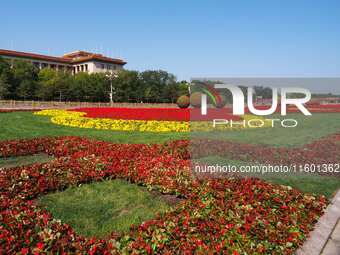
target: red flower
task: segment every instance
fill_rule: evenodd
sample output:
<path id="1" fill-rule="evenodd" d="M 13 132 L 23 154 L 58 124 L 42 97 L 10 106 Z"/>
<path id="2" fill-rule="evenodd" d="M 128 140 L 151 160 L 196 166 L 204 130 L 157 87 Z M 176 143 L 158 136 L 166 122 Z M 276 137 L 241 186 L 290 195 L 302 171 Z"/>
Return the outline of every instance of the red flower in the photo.
<path id="1" fill-rule="evenodd" d="M 225 118 L 235 120 L 240 120 L 240 118 L 231 114 L 231 109 L 225 108 L 225 112 L 220 109 L 209 109 L 209 116 L 202 116 L 200 113 L 201 109 L 191 108 L 186 109 L 170 108 L 80 108 L 78 109 L 73 109 L 72 111 L 82 112 L 86 112 L 86 117 L 93 118 L 108 118 L 112 119 L 135 120 L 146 120 L 181 121 L 189 121 L 194 119 L 205 120 L 210 120 L 220 118 Z"/>
<path id="2" fill-rule="evenodd" d="M 40 250 L 43 250 L 44 246 L 44 243 L 40 242 L 39 242 L 36 247 Z"/>
<path id="3" fill-rule="evenodd" d="M 29 249 L 27 248 L 22 248 L 21 250 L 21 254 L 24 255 L 28 254 L 29 253 Z"/>

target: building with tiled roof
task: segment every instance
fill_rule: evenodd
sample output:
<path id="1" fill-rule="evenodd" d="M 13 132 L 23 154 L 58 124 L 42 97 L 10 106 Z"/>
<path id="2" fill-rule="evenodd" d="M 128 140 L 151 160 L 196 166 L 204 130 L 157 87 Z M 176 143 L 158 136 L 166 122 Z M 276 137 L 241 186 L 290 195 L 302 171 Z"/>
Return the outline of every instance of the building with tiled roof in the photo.
<path id="1" fill-rule="evenodd" d="M 89 52 L 81 51 L 76 51 L 71 53 L 65 54 L 61 57 L 57 57 L 31 53 L 0 49 L 0 57 L 11 60 L 19 60 L 30 61 L 34 65 L 40 69 L 45 68 L 52 68 L 56 70 L 67 70 L 75 74 L 81 72 L 93 73 L 104 72 L 116 73 L 117 71 L 122 70 L 126 62 L 120 59 L 107 57 L 103 55 Z"/>

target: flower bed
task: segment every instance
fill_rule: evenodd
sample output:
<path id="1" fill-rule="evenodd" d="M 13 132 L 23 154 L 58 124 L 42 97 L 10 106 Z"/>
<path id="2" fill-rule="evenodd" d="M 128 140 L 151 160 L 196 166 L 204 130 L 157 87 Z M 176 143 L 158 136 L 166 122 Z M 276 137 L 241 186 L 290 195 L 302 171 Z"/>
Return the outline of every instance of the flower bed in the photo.
<path id="1" fill-rule="evenodd" d="M 152 120 L 175 121 L 188 121 L 190 118 L 189 109 L 168 108 L 155 108 L 157 109 L 149 108 L 78 108 L 71 111 L 84 112 L 86 113 L 85 117 L 94 118 L 122 119 L 123 120 Z"/>
<path id="2" fill-rule="evenodd" d="M 130 131 L 153 132 L 189 132 L 189 123 L 187 122 L 172 121 L 132 120 L 122 120 L 94 118 L 90 118 L 82 117 L 87 113 L 81 112 L 70 111 L 60 110 L 43 110 L 34 114 L 38 115 L 42 115 L 51 116 L 51 121 L 56 124 L 74 127 L 89 128 L 112 130 L 121 131 Z"/>
<path id="3" fill-rule="evenodd" d="M 197 157 L 203 157 L 211 155 L 225 157 L 232 159 L 265 164 L 280 165 L 290 165 L 294 164 L 298 165 L 311 164 L 316 164 L 320 165 L 325 164 L 339 164 L 340 160 L 340 133 L 325 137 L 309 144 L 297 148 L 273 147 L 263 145 L 247 144 L 229 141 L 217 140 L 196 139 L 189 142 L 180 142 L 185 143 L 191 148 L 191 153 Z"/>
<path id="4" fill-rule="evenodd" d="M 229 107 L 221 109 L 214 109 L 216 108 L 209 109 L 209 116 L 202 116 L 200 113 L 202 109 L 190 108 L 185 109 L 171 108 L 115 108 L 110 107 L 106 108 L 79 108 L 71 110 L 73 111 L 86 113 L 85 117 L 94 118 L 106 118 L 110 119 L 133 120 L 147 120 L 170 121 L 188 121 L 199 120 L 203 121 L 215 119 L 242 120 L 241 118 L 232 114 L 232 109 Z M 338 104 L 327 105 L 313 104 L 308 104 L 306 108 L 313 113 L 340 113 L 340 105 Z M 300 112 L 300 110 L 293 106 L 287 106 L 287 112 Z M 257 109 L 262 110 L 270 108 L 270 106 L 256 106 Z M 280 113 L 280 106 L 278 106 L 276 112 Z M 250 113 L 249 109 L 247 107 L 245 112 Z"/>
<path id="5" fill-rule="evenodd" d="M 196 118 L 200 120 L 209 120 L 215 118 L 217 119 L 220 118 L 236 120 L 240 120 L 240 117 L 232 115 L 230 109 L 225 108 L 225 110 L 217 109 L 209 109 L 209 118 L 200 115 L 201 109 L 193 109 L 163 108 L 78 108 L 71 111 L 82 112 L 86 113 L 85 117 L 94 118 L 106 118 L 110 119 L 131 120 L 146 120 L 169 121 L 189 121 Z"/>
<path id="6" fill-rule="evenodd" d="M 163 145 L 139 145 L 113 144 L 73 137 L 39 138 L 31 140 L 0 142 L 0 156 L 26 155 L 44 151 L 57 158 L 52 162 L 0 171 L 0 254 L 115 254 L 119 253 L 130 254 L 205 254 L 209 253 L 238 254 L 292 254 L 302 243 L 327 204 L 326 200 L 323 196 L 317 197 L 307 195 L 289 187 L 270 184 L 256 179 L 197 179 L 192 177 L 189 169 L 190 163 L 186 142 L 174 142 Z M 106 239 L 85 238 L 75 233 L 71 227 L 53 218 L 50 213 L 36 206 L 34 201 L 38 196 L 58 190 L 62 190 L 69 186 L 113 178 L 122 178 L 165 193 L 178 195 L 186 199 L 171 211 L 146 222 L 139 226 L 132 226 L 131 232 L 121 235 L 112 235 Z"/>
<path id="7" fill-rule="evenodd" d="M 42 110 L 33 114 L 38 115 L 51 116 L 51 121 L 55 124 L 69 126 L 73 127 L 101 129 L 121 131 L 130 131 L 153 132 L 178 132 L 201 131 L 209 131 L 213 130 L 212 121 L 202 121 L 206 118 L 200 118 L 201 121 L 174 121 L 150 120 L 130 120 L 120 119 L 94 118 L 84 117 L 86 113 L 84 112 L 57 110 Z M 217 130 L 236 130 L 248 128 L 259 128 L 261 124 L 252 123 L 252 126 L 248 126 L 236 125 L 234 128 L 227 125 L 222 125 L 218 126 Z M 264 118 L 259 117 L 255 117 L 251 115 L 245 115 L 241 118 L 237 117 L 232 117 L 233 120 L 244 120 L 248 121 L 252 119 L 262 119 L 264 123 L 263 127 L 271 127 L 271 121 L 265 121 Z M 208 118 L 213 118 L 213 116 L 219 116 L 223 113 L 216 111 Z M 155 112 L 158 109 L 154 109 Z"/>

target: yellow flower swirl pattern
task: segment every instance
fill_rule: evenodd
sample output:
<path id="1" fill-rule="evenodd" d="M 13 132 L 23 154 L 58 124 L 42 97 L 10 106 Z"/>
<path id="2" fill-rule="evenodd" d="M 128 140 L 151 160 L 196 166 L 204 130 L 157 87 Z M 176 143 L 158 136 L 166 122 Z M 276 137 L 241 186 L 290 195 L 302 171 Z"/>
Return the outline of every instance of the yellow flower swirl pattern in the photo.
<path id="1" fill-rule="evenodd" d="M 213 123 L 208 121 L 200 122 L 170 121 L 144 120 L 126 120 L 120 119 L 98 118 L 91 118 L 85 117 L 86 113 L 73 111 L 61 110 L 43 110 L 34 113 L 35 115 L 50 116 L 51 118 L 51 122 L 58 125 L 83 128 L 90 128 L 106 130 L 123 131 L 157 132 L 179 132 L 202 131 L 225 130 L 236 130 L 252 128 L 259 128 L 261 126 L 252 125 L 251 127 L 246 125 L 245 127 L 238 125 L 234 127 L 231 127 L 227 125 L 223 126 L 213 127 Z M 253 119 L 262 119 L 251 115 L 244 115 L 243 118 L 246 122 Z M 265 125 L 261 127 L 268 127 L 271 125 L 265 121 Z"/>

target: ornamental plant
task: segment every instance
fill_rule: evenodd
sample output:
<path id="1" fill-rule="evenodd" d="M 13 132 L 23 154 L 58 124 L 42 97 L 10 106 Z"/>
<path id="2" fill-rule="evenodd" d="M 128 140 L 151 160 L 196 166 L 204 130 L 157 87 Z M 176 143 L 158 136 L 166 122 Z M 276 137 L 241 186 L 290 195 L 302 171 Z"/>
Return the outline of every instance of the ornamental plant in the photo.
<path id="1" fill-rule="evenodd" d="M 184 95 L 183 95 L 178 98 L 176 104 L 177 102 L 178 107 L 184 109 L 189 107 L 190 103 L 190 98 L 188 96 Z"/>

